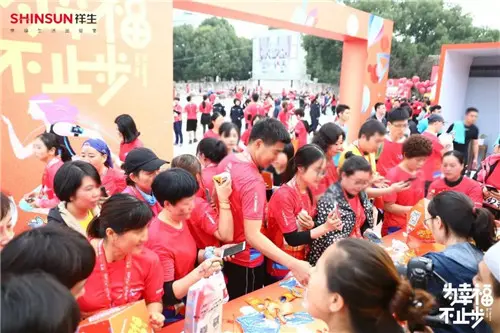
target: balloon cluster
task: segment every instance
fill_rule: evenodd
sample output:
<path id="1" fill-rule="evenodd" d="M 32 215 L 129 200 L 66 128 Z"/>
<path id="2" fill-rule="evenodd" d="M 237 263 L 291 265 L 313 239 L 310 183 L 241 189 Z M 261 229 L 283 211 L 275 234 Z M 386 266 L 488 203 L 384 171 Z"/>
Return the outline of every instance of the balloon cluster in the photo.
<path id="1" fill-rule="evenodd" d="M 410 79 L 405 77 L 398 79 L 389 79 L 387 83 L 389 87 L 390 86 L 399 86 L 398 94 L 406 89 L 410 89 L 414 86 L 421 95 L 431 92 L 432 88 L 435 83 L 428 80 L 424 81 L 420 81 L 420 79 L 418 76 L 414 76 Z"/>

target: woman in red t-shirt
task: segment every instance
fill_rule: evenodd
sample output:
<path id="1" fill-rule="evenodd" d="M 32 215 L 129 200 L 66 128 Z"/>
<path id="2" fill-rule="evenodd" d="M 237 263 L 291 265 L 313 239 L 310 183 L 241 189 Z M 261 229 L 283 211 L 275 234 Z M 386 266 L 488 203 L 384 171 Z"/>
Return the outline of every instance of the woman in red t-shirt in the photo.
<path id="1" fill-rule="evenodd" d="M 287 130 L 289 129 L 289 125 L 288 124 L 289 118 L 288 103 L 287 101 L 283 101 L 281 110 L 278 115 L 278 120 L 285 126 Z"/>
<path id="2" fill-rule="evenodd" d="M 444 178 L 440 178 L 433 181 L 429 187 L 428 194 L 429 199 L 442 192 L 447 191 L 455 191 L 460 192 L 469 197 L 477 208 L 483 207 L 483 196 L 480 184 L 476 181 L 467 177 L 463 176 L 463 170 L 465 166 L 465 161 L 464 156 L 461 152 L 455 151 L 449 151 L 443 155 L 442 162 L 442 171 Z"/>
<path id="3" fill-rule="evenodd" d="M 208 100 L 208 96 L 204 94 L 202 103 L 199 105 L 199 109 L 202 114 L 201 115 L 200 123 L 202 124 L 203 130 L 203 134 L 205 134 L 207 126 L 209 125 L 211 121 L 211 117 L 212 105 Z"/>
<path id="4" fill-rule="evenodd" d="M 219 138 L 219 129 L 221 125 L 224 121 L 224 117 L 219 113 L 217 112 L 213 112 L 210 119 L 210 123 L 208 125 L 209 130 L 208 131 L 204 133 L 204 138 Z"/>
<path id="5" fill-rule="evenodd" d="M 175 137 L 175 141 L 174 145 L 181 145 L 181 147 L 183 143 L 182 124 L 182 106 L 179 104 L 180 100 L 177 96 L 174 99 L 173 114 L 174 112 L 174 121 L 173 126 Z"/>
<path id="6" fill-rule="evenodd" d="M 301 147 L 307 144 L 307 140 L 308 130 L 305 125 L 303 119 L 304 115 L 304 111 L 301 107 L 294 112 L 297 118 L 297 123 L 295 126 L 294 130 L 295 136 L 298 141 L 297 150 Z"/>
<path id="7" fill-rule="evenodd" d="M 225 145 L 227 149 L 228 154 L 235 152 L 239 152 L 243 149 L 239 146 L 240 142 L 240 134 L 239 129 L 237 125 L 231 122 L 224 122 L 219 129 L 219 133 L 220 139 Z"/>
<path id="8" fill-rule="evenodd" d="M 219 140 L 212 138 L 207 138 L 200 141 L 197 148 L 197 157 L 201 164 L 202 169 L 201 172 L 201 182 L 198 180 L 200 187 L 206 189 L 205 197 L 210 203 L 214 193 L 214 187 L 213 178 L 217 173 L 217 166 L 227 155 L 227 149 L 221 140 Z"/>
<path id="9" fill-rule="evenodd" d="M 201 164 L 195 156 L 188 154 L 183 154 L 174 158 L 172 162 L 172 168 L 180 168 L 189 172 L 197 181 L 200 188 L 205 188 L 205 192 L 206 198 L 197 195 L 195 199 L 195 206 L 190 217 L 186 221 L 196 242 L 198 248 L 204 248 L 208 246 L 219 246 L 220 242 L 229 243 L 233 241 L 233 220 L 231 210 L 227 208 L 229 204 L 229 197 L 232 191 L 230 179 L 220 184 L 212 179 L 214 178 L 206 179 L 202 178 L 202 169 Z"/>
<path id="10" fill-rule="evenodd" d="M 96 253 L 96 263 L 92 272 L 85 284 L 85 292 L 77 300 L 82 312 L 87 315 L 92 313 L 135 302 L 144 299 L 147 305 L 150 317 L 150 323 L 153 328 L 160 329 L 164 322 L 162 298 L 163 294 L 163 282 L 161 276 L 162 269 L 158 256 L 144 246 L 148 238 L 148 224 L 152 217 L 152 212 L 146 204 L 132 196 L 125 194 L 118 194 L 111 197 L 103 204 L 100 216 L 93 219 L 88 228 L 88 234 L 91 239 L 91 243 Z"/>
<path id="11" fill-rule="evenodd" d="M 59 201 L 54 192 L 54 178 L 56 173 L 63 164 L 60 155 L 61 148 L 57 140 L 57 135 L 50 133 L 43 133 L 36 138 L 33 142 L 33 153 L 39 160 L 45 164 L 41 185 L 34 190 L 23 197 L 24 201 L 33 208 L 54 208 L 59 202 Z"/>
<path id="12" fill-rule="evenodd" d="M 313 144 L 308 144 L 298 149 L 296 155 L 289 160 L 283 181 L 283 185 L 273 193 L 268 205 L 266 236 L 285 252 L 300 260 L 305 260 L 306 254 L 306 246 L 316 239 L 331 231 L 341 227 L 341 223 L 337 216 L 330 214 L 325 224 L 315 227 L 314 220 L 316 213 L 316 202 L 310 189 L 316 187 L 325 173 L 326 157 L 321 148 Z M 270 276 L 271 283 L 281 279 L 289 272 L 288 268 L 270 260 L 267 260 L 267 272 Z"/>
<path id="13" fill-rule="evenodd" d="M 146 246 L 159 256 L 163 274 L 159 275 L 163 283 L 164 294 L 162 303 L 167 307 L 165 312 L 168 321 L 170 322 L 182 319 L 182 316 L 176 313 L 175 306 L 184 301 L 190 287 L 203 278 L 208 277 L 221 270 L 221 260 L 222 248 L 208 247 L 204 249 L 198 249 L 194 238 L 190 231 L 187 221 L 190 217 L 195 207 L 196 194 L 199 186 L 194 177 L 185 170 L 178 168 L 173 168 L 159 174 L 153 184 L 153 190 L 162 207 L 162 211 L 152 221 L 149 226 L 149 238 Z M 228 204 L 224 209 L 230 208 Z"/>
<path id="14" fill-rule="evenodd" d="M 165 161 L 158 158 L 154 152 L 147 148 L 137 148 L 130 152 L 122 166 L 125 172 L 127 185 L 128 185 L 123 192 L 124 193 L 130 194 L 141 200 L 146 202 L 149 205 L 155 217 L 161 210 L 161 207 L 154 195 L 151 188 L 154 179 L 159 172 L 161 167 L 168 162 Z"/>
<path id="15" fill-rule="evenodd" d="M 136 125 L 133 119 L 130 115 L 126 114 L 122 114 L 115 119 L 115 123 L 117 126 L 117 130 L 120 138 L 121 144 L 120 142 L 119 160 L 123 162 L 129 152 L 135 148 L 143 147 L 142 143 L 139 139 L 140 133 L 137 129 Z"/>
<path id="16" fill-rule="evenodd" d="M 254 124 L 263 118 L 263 117 L 257 115 L 252 119 L 251 126 L 248 127 L 241 136 L 241 141 L 243 144 L 243 145 L 247 146 L 248 144 L 251 132 L 252 129 Z"/>
<path id="17" fill-rule="evenodd" d="M 197 105 L 192 102 L 192 98 L 191 96 L 187 96 L 187 100 L 188 104 L 184 107 L 184 111 L 187 115 L 186 133 L 187 131 L 189 138 L 189 144 L 193 144 L 193 140 L 196 144 L 197 140 L 196 138 L 197 124 L 198 123 L 197 116 Z"/>
<path id="18" fill-rule="evenodd" d="M 90 139 L 85 141 L 82 148 L 80 157 L 94 166 L 100 174 L 102 185 L 106 192 L 106 196 L 110 196 L 123 191 L 126 187 L 125 174 L 121 171 L 113 168 L 113 164 L 109 147 L 105 142 L 99 139 Z"/>
<path id="19" fill-rule="evenodd" d="M 334 157 L 343 151 L 343 145 L 345 138 L 345 134 L 340 126 L 330 122 L 320 128 L 313 137 L 312 142 L 320 147 L 327 157 L 326 174 L 322 179 L 316 188 L 311 188 L 316 199 L 323 195 L 329 187 L 338 181 L 338 175 L 337 168 L 334 163 Z"/>

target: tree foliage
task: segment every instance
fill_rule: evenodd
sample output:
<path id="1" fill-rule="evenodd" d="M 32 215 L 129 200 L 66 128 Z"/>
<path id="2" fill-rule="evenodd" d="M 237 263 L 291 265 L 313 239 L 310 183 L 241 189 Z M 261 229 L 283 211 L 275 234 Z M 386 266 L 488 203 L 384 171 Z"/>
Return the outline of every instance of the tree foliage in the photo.
<path id="1" fill-rule="evenodd" d="M 392 41 L 392 46 L 389 77 L 410 77 L 416 74 L 422 78 L 430 77 L 431 70 L 437 59 L 429 56 L 440 54 L 441 46 L 445 44 L 455 43 L 490 42 L 500 40 L 500 31 L 486 28 L 473 26 L 471 16 L 462 13 L 461 7 L 444 5 L 443 0 L 344 0 L 343 2 L 347 5 L 394 21 L 394 33 Z M 307 53 L 306 61 L 309 74 L 314 78 L 318 78 L 320 82 L 326 82 L 337 83 L 340 76 L 340 67 L 342 56 L 342 42 L 325 39 L 313 36 L 304 36 L 303 45 Z"/>
<path id="2" fill-rule="evenodd" d="M 232 79 L 239 80 L 249 79 L 252 68 L 252 41 L 245 38 L 238 37 L 233 27 L 227 20 L 213 17 L 203 21 L 199 27 L 195 28 L 190 25 L 183 25 L 175 27 L 173 37 L 174 43 L 174 81 L 181 81 L 199 80 L 208 79 L 213 79 L 218 75 L 221 79 L 228 80 Z"/>

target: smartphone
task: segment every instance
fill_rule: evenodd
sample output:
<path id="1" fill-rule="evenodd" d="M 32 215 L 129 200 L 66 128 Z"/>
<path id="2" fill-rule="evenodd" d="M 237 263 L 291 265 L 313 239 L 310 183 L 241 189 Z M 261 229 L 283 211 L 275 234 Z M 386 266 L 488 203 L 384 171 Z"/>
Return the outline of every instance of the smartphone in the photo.
<path id="1" fill-rule="evenodd" d="M 273 174 L 270 172 L 266 171 L 262 171 L 261 174 L 266 184 L 266 189 L 272 189 L 273 185 Z"/>
<path id="2" fill-rule="evenodd" d="M 494 187 L 490 185 L 485 185 L 486 189 L 491 192 L 497 192 L 498 194 L 498 190 Z"/>
<path id="3" fill-rule="evenodd" d="M 363 237 L 369 241 L 374 243 L 376 244 L 380 244 L 382 243 L 382 239 L 375 234 L 376 233 L 369 229 L 368 229 L 363 233 Z"/>
<path id="4" fill-rule="evenodd" d="M 222 256 L 223 258 L 237 254 L 244 251 L 246 248 L 246 241 L 244 241 L 240 243 L 228 248 L 224 249 Z"/>
<path id="5" fill-rule="evenodd" d="M 416 177 L 411 177 L 409 178 L 404 182 L 409 183 L 410 183 L 414 181 L 415 179 L 416 181 Z"/>

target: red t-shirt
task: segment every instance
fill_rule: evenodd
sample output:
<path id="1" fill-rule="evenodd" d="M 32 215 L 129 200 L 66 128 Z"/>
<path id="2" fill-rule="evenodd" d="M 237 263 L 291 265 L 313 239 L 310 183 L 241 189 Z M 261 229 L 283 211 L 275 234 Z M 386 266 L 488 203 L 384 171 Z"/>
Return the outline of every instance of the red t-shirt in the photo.
<path id="1" fill-rule="evenodd" d="M 307 144 L 307 131 L 304 124 L 302 120 L 299 120 L 295 128 L 295 133 L 297 137 L 298 141 L 298 145 L 297 149 Z"/>
<path id="2" fill-rule="evenodd" d="M 135 140 L 129 143 L 123 143 L 123 141 L 120 145 L 119 155 L 119 159 L 122 161 L 125 161 L 125 159 L 128 153 L 135 148 L 138 148 L 143 147 L 143 143 L 137 138 Z"/>
<path id="3" fill-rule="evenodd" d="M 205 107 L 203 107 L 203 101 L 199 106 L 199 110 L 204 114 L 210 114 L 212 110 L 212 104 L 210 102 L 206 101 L 205 103 Z"/>
<path id="4" fill-rule="evenodd" d="M 310 216 L 314 218 L 316 214 L 315 207 L 307 193 L 301 193 L 295 188 L 287 184 L 285 184 L 273 193 L 268 205 L 268 214 L 266 235 L 274 244 L 287 253 L 300 260 L 304 260 L 306 247 L 305 245 L 294 247 L 287 244 L 284 238 L 283 234 L 293 232 L 298 229 L 296 221 L 297 216 L 303 209 L 307 211 Z M 277 277 L 283 277 L 289 272 L 288 268 L 269 259 L 267 262 L 267 270 L 270 275 Z"/>
<path id="5" fill-rule="evenodd" d="M 206 131 L 203 138 L 213 138 L 218 139 L 220 138 L 219 134 L 215 133 L 212 129 L 208 129 L 210 130 Z"/>
<path id="6" fill-rule="evenodd" d="M 216 98 L 216 94 L 211 94 L 209 97 L 210 102 L 213 104 Z"/>
<path id="7" fill-rule="evenodd" d="M 411 183 L 411 187 L 407 190 L 397 193 L 393 193 L 383 196 L 384 203 L 393 203 L 404 206 L 412 206 L 412 207 L 424 198 L 424 192 L 425 182 L 422 171 L 419 171 L 415 178 Z M 406 228 L 407 218 L 406 220 L 406 215 L 397 215 L 386 211 L 384 214 L 384 219 L 382 231 L 383 235 L 386 235 L 388 227 L 393 227 Z M 407 180 L 414 177 L 414 176 L 403 170 L 400 166 L 397 166 L 388 171 L 386 178 L 392 183 L 394 183 Z"/>
<path id="8" fill-rule="evenodd" d="M 163 290 L 162 268 L 158 256 L 153 252 L 145 248 L 138 254 L 132 254 L 132 262 L 131 275 L 129 289 L 128 303 L 132 303 L 144 299 L 147 303 L 158 302 L 162 302 Z M 97 258 L 93 271 L 85 283 L 85 292 L 77 301 L 82 312 L 90 313 L 110 308 L 109 300 L 106 295 L 103 274 L 101 271 L 99 258 Z M 107 269 L 109 277 L 109 289 L 114 306 L 125 305 L 125 300 L 123 296 L 126 268 L 126 259 L 113 262 L 107 262 Z"/>
<path id="9" fill-rule="evenodd" d="M 245 146 L 248 145 L 249 139 L 251 132 L 251 127 L 245 130 L 241 136 L 240 140 Z"/>
<path id="10" fill-rule="evenodd" d="M 267 115 L 272 107 L 272 104 L 266 100 L 264 103 L 263 110 L 263 115 Z"/>
<path id="11" fill-rule="evenodd" d="M 241 101 L 242 101 L 243 97 L 243 93 L 239 91 L 239 92 L 236 93 L 236 98 Z"/>
<path id="12" fill-rule="evenodd" d="M 442 156 L 441 152 L 444 148 L 440 142 L 437 136 L 433 134 L 426 131 L 426 132 L 422 133 L 423 136 L 431 140 L 432 144 L 432 154 L 428 158 L 425 163 L 423 168 L 424 176 L 426 181 L 432 181 L 437 178 L 441 175 L 441 166 Z"/>
<path id="13" fill-rule="evenodd" d="M 211 246 L 220 246 L 220 241 L 213 235 L 218 229 L 218 224 L 219 226 L 217 215 L 211 205 L 205 200 L 195 196 L 195 205 L 190 217 L 186 222 L 195 241 L 197 248 L 202 249 Z"/>
<path id="14" fill-rule="evenodd" d="M 281 110 L 278 115 L 278 119 L 288 130 L 288 113 L 283 110 Z"/>
<path id="15" fill-rule="evenodd" d="M 378 159 L 377 164 L 377 170 L 379 174 L 385 177 L 388 171 L 398 165 L 403 159 L 403 155 L 402 151 L 403 143 L 401 142 L 392 142 L 385 137 L 382 151 Z"/>
<path id="16" fill-rule="evenodd" d="M 362 239 L 361 228 L 366 220 L 366 216 L 363 205 L 361 203 L 359 196 L 356 196 L 347 200 L 351 208 L 354 212 L 356 218 L 355 225 L 349 236 L 349 237 Z"/>
<path id="17" fill-rule="evenodd" d="M 332 159 L 332 161 L 328 162 L 326 168 L 326 173 L 325 175 L 320 182 L 320 184 L 314 189 L 312 189 L 313 195 L 316 197 L 323 195 L 330 186 L 338 181 L 338 173 L 337 168 Z"/>
<path id="18" fill-rule="evenodd" d="M 230 197 L 231 208 L 234 226 L 234 230 L 233 243 L 238 243 L 246 240 L 244 230 L 244 220 L 258 220 L 262 221 L 264 218 L 266 202 L 266 185 L 256 165 L 251 161 L 244 161 L 239 158 L 242 154 L 230 154 L 220 162 L 217 169 L 218 173 L 229 172 L 232 180 L 232 193 Z M 257 267 L 262 264 L 264 258 L 262 254 L 248 245 L 245 251 L 235 256 L 232 262 L 238 265 L 251 268 Z"/>
<path id="19" fill-rule="evenodd" d="M 483 204 L 483 196 L 481 187 L 479 183 L 472 179 L 465 177 L 463 177 L 462 181 L 457 185 L 452 187 L 448 186 L 443 178 L 440 178 L 433 181 L 429 187 L 428 193 L 429 197 L 435 196 L 441 192 L 446 191 L 453 191 L 460 192 L 464 194 L 469 197 L 477 208 L 481 208 Z"/>
<path id="20" fill-rule="evenodd" d="M 175 112 L 174 113 L 174 122 L 177 122 L 182 120 L 181 113 L 182 115 L 182 107 L 181 105 L 177 105 L 175 106 L 174 107 L 174 111 L 177 111 Z"/>
<path id="21" fill-rule="evenodd" d="M 146 202 L 143 196 L 142 195 L 135 187 L 131 186 L 127 186 L 123 191 L 122 193 L 130 194 L 131 195 L 142 201 Z M 159 202 L 157 202 L 152 206 L 148 205 L 151 209 L 155 217 L 156 216 L 157 216 L 162 209 L 162 208 Z"/>
<path id="22" fill-rule="evenodd" d="M 123 192 L 127 186 L 126 183 L 126 178 L 125 174 L 121 171 L 117 169 L 112 168 L 108 168 L 105 175 L 101 178 L 102 184 L 105 188 L 108 195 L 111 196 L 115 194 Z"/>
<path id="23" fill-rule="evenodd" d="M 60 159 L 56 157 L 46 164 L 42 177 L 41 183 L 42 187 L 40 194 L 41 196 L 45 196 L 47 198 L 41 198 L 38 204 L 41 208 L 52 208 L 56 206 L 59 201 L 55 194 L 53 187 L 54 187 L 54 181 L 55 175 L 59 169 L 64 163 Z"/>
<path id="24" fill-rule="evenodd" d="M 390 112 L 392 108 L 392 104 L 388 99 L 385 103 L 386 108 L 387 112 Z"/>
<path id="25" fill-rule="evenodd" d="M 149 228 L 149 237 L 146 246 L 158 255 L 163 271 L 163 276 L 159 277 L 164 282 L 176 281 L 184 277 L 192 271 L 195 267 L 197 256 L 197 249 L 195 241 L 191 234 L 187 223 L 183 221 L 181 229 L 176 229 L 155 217 L 150 223 Z"/>
<path id="26" fill-rule="evenodd" d="M 289 103 L 287 106 L 287 110 L 289 114 L 295 109 L 295 107 L 293 103 Z"/>
<path id="27" fill-rule="evenodd" d="M 251 122 L 255 116 L 261 112 L 260 109 L 261 109 L 258 104 L 252 102 L 246 107 L 244 111 L 245 121 L 247 123 L 251 123 Z"/>
<path id="28" fill-rule="evenodd" d="M 188 113 L 187 114 L 187 119 L 190 120 L 196 120 L 197 118 L 197 106 L 193 103 L 188 103 L 184 108 L 184 112 Z"/>
<path id="29" fill-rule="evenodd" d="M 202 171 L 202 179 L 204 188 L 209 192 L 210 198 L 206 198 L 208 202 L 214 195 L 215 187 L 214 189 L 213 177 L 218 174 L 217 171 L 217 165 L 213 164 L 206 166 Z"/>

